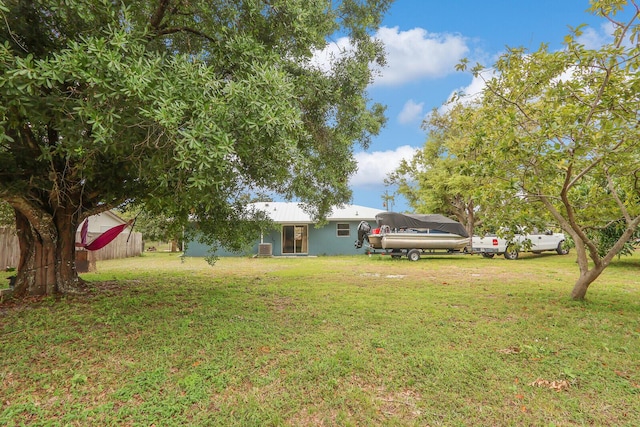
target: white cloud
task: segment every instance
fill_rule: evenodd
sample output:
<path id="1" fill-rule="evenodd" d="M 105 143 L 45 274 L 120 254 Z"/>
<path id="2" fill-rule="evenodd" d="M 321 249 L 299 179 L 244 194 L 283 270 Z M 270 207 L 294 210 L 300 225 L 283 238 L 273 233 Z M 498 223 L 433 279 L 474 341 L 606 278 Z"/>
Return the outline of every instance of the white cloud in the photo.
<path id="1" fill-rule="evenodd" d="M 411 99 L 406 102 L 398 116 L 398 122 L 402 124 L 410 123 L 418 119 L 422 119 L 424 106 L 424 103 L 416 103 Z"/>
<path id="2" fill-rule="evenodd" d="M 385 45 L 387 65 L 381 69 L 375 69 L 374 73 L 379 73 L 374 82 L 375 85 L 399 85 L 412 81 L 428 78 L 436 78 L 444 76 L 455 71 L 455 65 L 470 51 L 465 39 L 462 35 L 429 33 L 421 27 L 406 31 L 400 31 L 398 27 L 381 27 L 373 37 Z M 350 55 L 353 49 L 348 38 L 343 37 L 329 43 L 323 50 L 314 52 L 311 64 L 326 72 L 330 70 L 332 61 L 343 55 Z"/>
<path id="3" fill-rule="evenodd" d="M 451 104 L 443 104 L 439 109 L 440 113 L 450 110 L 451 106 L 457 102 L 470 103 L 477 99 L 484 89 L 487 81 L 495 76 L 495 69 L 487 68 L 482 72 L 482 76 L 474 77 L 468 86 L 458 88 L 451 92 L 449 99 L 453 98 L 455 94 L 460 94 L 463 96 Z M 576 40 L 588 49 L 598 49 L 613 40 L 613 34 L 615 29 L 613 24 L 609 22 L 605 22 L 597 29 L 590 27 L 583 28 L 583 33 Z M 570 80 L 573 76 L 574 69 L 568 69 L 555 80 L 564 81 Z M 498 60 L 499 54 L 497 53 L 494 57 L 493 61 Z"/>
<path id="4" fill-rule="evenodd" d="M 464 94 L 465 98 L 474 98 L 481 94 L 486 86 L 486 81 L 494 77 L 494 70 L 488 70 L 485 72 L 483 72 L 481 76 L 474 76 L 470 84 L 465 87 L 460 89 L 460 93 Z"/>
<path id="5" fill-rule="evenodd" d="M 326 73 L 330 71 L 332 62 L 344 55 L 351 55 L 353 48 L 348 37 L 341 37 L 335 41 L 328 43 L 324 49 L 319 51 L 315 51 L 311 60 L 311 65 L 315 66 Z"/>
<path id="6" fill-rule="evenodd" d="M 363 186 L 383 184 L 385 178 L 398 167 L 402 159 L 411 160 L 418 149 L 407 145 L 403 145 L 393 150 L 373 152 L 369 153 L 365 152 L 361 152 L 355 153 L 355 158 L 358 164 L 358 171 L 351 179 L 350 184 L 353 186 Z"/>
<path id="7" fill-rule="evenodd" d="M 381 27 L 374 37 L 384 43 L 386 50 L 387 66 L 380 70 L 381 74 L 375 81 L 375 85 L 397 85 L 425 78 L 435 78 L 444 76 L 455 71 L 455 66 L 469 51 L 465 38 L 460 35 L 429 33 L 421 27 L 406 31 L 399 31 L 398 27 L 389 28 Z"/>
<path id="8" fill-rule="evenodd" d="M 584 45 L 586 49 L 598 49 L 604 45 L 610 43 L 613 39 L 612 35 L 615 29 L 613 23 L 607 22 L 601 25 L 599 30 L 589 27 L 585 28 L 582 33 L 577 39 L 578 42 Z"/>
<path id="9" fill-rule="evenodd" d="M 473 76 L 472 80 L 469 85 L 453 90 L 448 99 L 452 99 L 457 93 L 459 97 L 452 102 L 443 104 L 439 109 L 442 114 L 450 110 L 452 106 L 458 103 L 469 104 L 479 99 L 480 96 L 486 85 L 486 82 L 495 76 L 495 69 L 487 69 L 482 72 L 480 76 Z"/>

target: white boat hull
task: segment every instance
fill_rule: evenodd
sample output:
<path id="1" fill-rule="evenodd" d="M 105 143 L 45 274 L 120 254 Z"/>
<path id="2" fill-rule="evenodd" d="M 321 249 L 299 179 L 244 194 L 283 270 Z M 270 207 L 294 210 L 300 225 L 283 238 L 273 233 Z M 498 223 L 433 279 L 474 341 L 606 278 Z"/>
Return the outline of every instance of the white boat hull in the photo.
<path id="1" fill-rule="evenodd" d="M 415 249 L 430 250 L 434 249 L 461 250 L 470 244 L 470 239 L 456 234 L 438 233 L 416 233 L 405 232 L 401 233 L 372 234 L 368 236 L 370 246 L 375 249 Z"/>
<path id="2" fill-rule="evenodd" d="M 377 249 L 382 249 L 381 243 L 382 235 L 380 234 L 369 234 L 367 238 L 368 238 L 369 244 L 372 248 Z"/>

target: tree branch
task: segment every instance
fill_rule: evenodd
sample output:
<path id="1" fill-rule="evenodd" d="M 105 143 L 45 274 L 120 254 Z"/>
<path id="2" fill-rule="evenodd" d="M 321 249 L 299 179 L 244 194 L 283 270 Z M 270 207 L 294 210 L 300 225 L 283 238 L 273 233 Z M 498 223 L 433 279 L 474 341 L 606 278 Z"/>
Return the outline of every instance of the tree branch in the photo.
<path id="1" fill-rule="evenodd" d="M 583 273 L 589 270 L 587 262 L 584 251 L 584 246 L 588 249 L 590 256 L 596 267 L 600 267 L 602 263 L 596 247 L 583 230 L 577 223 L 569 201 L 564 193 L 562 199 L 567 211 L 567 219 L 562 215 L 548 199 L 547 197 L 542 195 L 538 196 L 541 201 L 564 230 L 570 233 L 573 238 L 579 253 L 578 260 L 579 268 Z"/>
<path id="2" fill-rule="evenodd" d="M 164 18 L 167 9 L 169 5 L 171 0 L 160 0 L 159 4 L 151 18 L 150 23 L 151 27 L 158 31 L 160 30 L 162 21 Z"/>
<path id="3" fill-rule="evenodd" d="M 576 184 L 576 182 L 586 175 L 590 171 L 600 163 L 604 160 L 602 156 L 601 157 L 597 157 L 586 167 L 575 176 L 573 180 L 568 184 L 567 189 L 571 187 Z M 623 138 L 621 141 L 616 144 L 608 154 L 617 150 L 625 141 Z"/>
<path id="4" fill-rule="evenodd" d="M 595 114 L 597 106 L 600 102 L 604 93 L 605 89 L 609 82 L 611 77 L 612 71 L 616 65 L 615 63 L 605 68 L 605 77 L 598 90 L 598 92 L 593 101 L 590 107 L 590 110 L 584 122 L 585 127 L 589 125 L 594 114 Z M 632 24 L 638 15 L 638 13 L 636 13 L 625 26 L 614 45 L 616 49 L 620 48 Z M 606 15 L 604 16 L 618 26 L 622 28 L 623 24 L 615 22 Z M 636 7 L 636 11 L 639 8 L 633 3 Z"/>
<path id="5" fill-rule="evenodd" d="M 39 206 L 33 204 L 27 200 L 27 198 L 19 196 L 10 196 L 4 199 L 4 200 L 10 204 L 14 209 L 18 211 L 28 219 L 33 228 L 37 230 L 39 234 L 46 236 L 50 236 L 54 229 L 52 228 L 53 218 L 52 216 Z"/>
<path id="6" fill-rule="evenodd" d="M 621 211 L 628 225 L 632 220 L 627 209 L 625 205 L 619 197 L 618 193 L 615 188 L 613 181 L 609 173 L 608 168 L 605 168 L 604 172 L 607 180 L 609 190 L 611 191 L 611 194 Z"/>
<path id="7" fill-rule="evenodd" d="M 202 32 L 189 27 L 173 27 L 169 28 L 165 28 L 157 32 L 158 35 L 161 36 L 182 32 L 191 33 L 198 36 L 202 37 L 212 42 L 216 42 L 215 39 Z"/>
<path id="8" fill-rule="evenodd" d="M 634 218 L 630 218 L 630 222 L 627 222 L 627 228 L 614 245 L 605 256 L 602 260 L 603 265 L 607 266 L 629 240 L 637 229 L 640 224 L 640 215 Z"/>

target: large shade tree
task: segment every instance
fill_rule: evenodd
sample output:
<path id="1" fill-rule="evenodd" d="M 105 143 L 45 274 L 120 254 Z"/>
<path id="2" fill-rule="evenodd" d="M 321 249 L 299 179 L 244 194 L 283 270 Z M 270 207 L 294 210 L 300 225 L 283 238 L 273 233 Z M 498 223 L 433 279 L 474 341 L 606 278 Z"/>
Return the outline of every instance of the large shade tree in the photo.
<path id="1" fill-rule="evenodd" d="M 635 233 L 640 223 L 640 87 L 639 6 L 635 0 L 592 1 L 591 12 L 608 20 L 612 31 L 612 41 L 594 49 L 581 44 L 582 27 L 575 29 L 566 39 L 565 49 L 551 52 L 545 45 L 535 52 L 512 48 L 495 63 L 494 78 L 488 79 L 478 120 L 466 125 L 473 141 L 469 148 L 479 155 L 475 175 L 492 177 L 494 185 L 483 188 L 486 193 L 512 194 L 512 200 L 523 206 L 541 205 L 574 241 L 580 273 L 572 292 L 573 299 L 584 299 L 588 289 Z M 614 242 L 603 243 L 596 231 L 609 229 L 613 223 L 619 231 Z M 497 209 L 494 214 L 505 219 L 511 215 L 509 209 Z M 482 76 L 482 70 L 478 66 L 475 73 Z"/>
<path id="2" fill-rule="evenodd" d="M 476 226 L 480 224 L 481 216 L 478 200 L 478 187 L 488 182 L 479 182 L 472 172 L 470 166 L 476 162 L 475 154 L 468 147 L 470 140 L 466 125 L 476 113 L 476 109 L 471 105 L 460 103 L 452 103 L 446 111 L 433 111 L 423 123 L 423 127 L 427 132 L 427 139 L 424 146 L 418 150 L 411 159 L 402 161 L 397 169 L 387 177 L 387 182 L 398 186 L 398 193 L 404 196 L 413 210 L 417 212 L 443 214 L 454 218 L 464 225 L 469 235 L 473 235 Z"/>
<path id="3" fill-rule="evenodd" d="M 366 89 L 372 78 L 370 63 L 384 64 L 382 44 L 371 38 L 390 0 L 144 0 L 140 1 L 82 0 L 0 0 L 0 198 L 11 205 L 15 213 L 21 253 L 15 293 L 20 294 L 74 293 L 84 286 L 74 267 L 76 228 L 86 217 L 123 204 L 135 204 L 182 222 L 197 221 L 202 238 L 239 248 L 260 229 L 259 216 L 245 210 L 246 193 L 269 191 L 304 202 L 314 216 L 323 218 L 332 206 L 349 201 L 348 177 L 357 169 L 352 153 L 355 144 L 366 146 L 384 122 L 384 108 L 369 102 Z M 332 55 L 330 67 L 314 65 L 314 55 L 337 37 L 349 37 L 351 48 Z"/>

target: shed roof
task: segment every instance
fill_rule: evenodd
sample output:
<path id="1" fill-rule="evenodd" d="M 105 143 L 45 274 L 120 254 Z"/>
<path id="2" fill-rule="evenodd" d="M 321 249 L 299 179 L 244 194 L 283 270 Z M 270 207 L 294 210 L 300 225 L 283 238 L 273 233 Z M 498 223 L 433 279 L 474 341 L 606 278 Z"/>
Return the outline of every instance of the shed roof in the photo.
<path id="1" fill-rule="evenodd" d="M 251 204 L 256 208 L 267 212 L 272 220 L 277 223 L 302 223 L 306 224 L 313 223 L 309 214 L 302 209 L 299 203 L 295 202 L 260 202 Z M 383 210 L 357 205 L 346 205 L 341 208 L 334 208 L 332 212 L 327 218 L 328 221 L 355 221 L 359 220 L 374 221 L 377 214 Z"/>
<path id="2" fill-rule="evenodd" d="M 98 216 L 103 215 L 111 218 L 116 222 L 122 224 L 123 224 L 128 221 L 126 221 L 119 216 L 112 210 L 108 210 L 101 213 L 95 215 Z"/>

